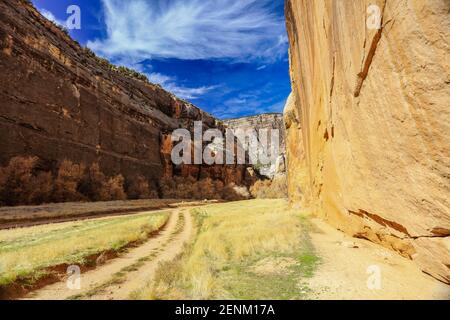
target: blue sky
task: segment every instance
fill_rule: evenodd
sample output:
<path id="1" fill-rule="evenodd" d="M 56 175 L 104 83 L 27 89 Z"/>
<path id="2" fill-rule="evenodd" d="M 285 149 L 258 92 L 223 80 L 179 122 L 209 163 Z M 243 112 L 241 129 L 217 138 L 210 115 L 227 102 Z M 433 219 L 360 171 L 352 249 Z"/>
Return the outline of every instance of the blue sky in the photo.
<path id="1" fill-rule="evenodd" d="M 284 0 L 82 0 L 33 0 L 34 5 L 48 18 L 63 24 L 69 15 L 66 11 L 69 6 L 75 4 L 81 8 L 81 30 L 69 30 L 72 37 L 114 63 L 133 68 L 146 74 L 152 82 L 158 83 L 168 90 L 220 118 L 228 118 L 252 115 L 268 112 L 282 112 L 286 100 L 290 92 L 287 49 L 288 45 L 284 19 Z"/>

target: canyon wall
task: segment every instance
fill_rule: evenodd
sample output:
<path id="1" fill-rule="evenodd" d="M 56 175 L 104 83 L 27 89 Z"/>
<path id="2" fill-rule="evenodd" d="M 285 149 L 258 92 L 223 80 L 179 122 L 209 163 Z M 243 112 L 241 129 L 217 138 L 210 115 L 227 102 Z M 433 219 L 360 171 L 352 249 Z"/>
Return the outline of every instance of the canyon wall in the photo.
<path id="1" fill-rule="evenodd" d="M 450 2 L 446 0 L 358 0 L 354 1 L 338 0 L 313 1 L 307 0 L 286 0 L 287 29 L 289 34 L 292 92 L 285 114 L 287 128 L 288 178 L 291 201 L 308 206 L 334 226 L 356 237 L 364 238 L 389 248 L 417 262 L 423 271 L 446 283 L 450 283 L 450 102 Z M 381 18 L 381 29 L 369 28 L 377 8 L 373 4 L 378 6 Z"/>
<path id="2" fill-rule="evenodd" d="M 287 100 L 284 112 L 284 117 L 286 141 L 286 173 L 288 193 L 290 200 L 294 203 L 304 205 L 309 203 L 306 198 L 310 193 L 303 191 L 307 186 L 307 179 L 308 172 L 305 161 L 305 155 L 300 120 L 299 111 L 297 108 L 295 94 L 291 93 Z"/>
<path id="3" fill-rule="evenodd" d="M 140 174 L 157 182 L 162 176 L 176 173 L 187 175 L 196 172 L 196 176 L 212 176 L 240 183 L 245 169 L 240 167 L 206 167 L 196 166 L 174 169 L 170 160 L 171 145 L 170 134 L 176 128 L 193 129 L 193 121 L 203 121 L 205 129 L 216 127 L 216 119 L 189 103 L 177 98 L 157 85 L 152 84 L 127 70 L 123 72 L 103 59 L 96 57 L 90 50 L 83 48 L 58 27 L 43 17 L 27 0 L 1 0 L 0 8 L 0 164 L 4 164 L 12 157 L 22 155 L 39 156 L 44 167 L 55 167 L 58 162 L 64 159 L 87 164 L 98 162 L 105 173 L 111 175 L 121 173 L 127 178 Z"/>

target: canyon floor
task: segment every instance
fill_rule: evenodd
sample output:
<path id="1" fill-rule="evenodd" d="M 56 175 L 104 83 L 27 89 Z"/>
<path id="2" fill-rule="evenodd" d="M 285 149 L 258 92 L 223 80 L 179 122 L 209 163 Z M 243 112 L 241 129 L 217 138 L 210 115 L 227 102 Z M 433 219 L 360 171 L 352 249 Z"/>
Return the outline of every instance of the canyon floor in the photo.
<path id="1" fill-rule="evenodd" d="M 87 220 L 55 223 L 0 231 L 0 294 L 1 298 L 106 300 L 111 299 L 450 299 L 450 287 L 422 273 L 414 263 L 388 250 L 364 240 L 351 238 L 310 215 L 305 211 L 291 209 L 285 200 L 252 200 L 248 201 L 179 207 L 111 217 L 94 217 Z M 80 287 L 67 286 L 71 278 L 65 272 L 68 265 L 81 265 Z"/>

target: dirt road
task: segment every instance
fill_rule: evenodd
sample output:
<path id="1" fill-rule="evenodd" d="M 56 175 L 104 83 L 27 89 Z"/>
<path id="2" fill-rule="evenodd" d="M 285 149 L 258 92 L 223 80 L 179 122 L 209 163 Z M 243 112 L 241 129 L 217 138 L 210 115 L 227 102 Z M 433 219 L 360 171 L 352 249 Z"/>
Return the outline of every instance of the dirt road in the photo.
<path id="1" fill-rule="evenodd" d="M 171 215 L 167 226 L 159 234 L 142 245 L 115 259 L 111 260 L 95 269 L 81 275 L 81 285 L 79 290 L 69 289 L 66 280 L 53 284 L 31 293 L 25 299 L 48 300 L 79 299 L 109 300 L 114 299 L 122 300 L 130 298 L 132 294 L 142 289 L 151 281 L 160 262 L 169 261 L 173 259 L 182 252 L 184 245 L 190 238 L 194 231 L 192 219 L 188 209 L 175 210 Z"/>
<path id="2" fill-rule="evenodd" d="M 159 199 L 152 200 L 135 200 L 103 202 L 69 203 L 62 203 L 37 206 L 5 207 L 0 207 L 0 230 L 23 228 L 34 226 L 69 222 L 103 218 L 108 218 L 138 214 L 144 212 L 154 211 L 155 212 L 170 209 L 175 209 L 201 206 L 218 202 L 214 200 L 208 201 L 203 201 Z"/>

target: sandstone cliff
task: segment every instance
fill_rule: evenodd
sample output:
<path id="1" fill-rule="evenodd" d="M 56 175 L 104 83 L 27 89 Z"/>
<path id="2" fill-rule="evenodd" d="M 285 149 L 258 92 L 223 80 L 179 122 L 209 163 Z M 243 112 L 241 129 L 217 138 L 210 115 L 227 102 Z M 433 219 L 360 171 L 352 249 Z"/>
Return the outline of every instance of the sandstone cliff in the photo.
<path id="1" fill-rule="evenodd" d="M 450 2 L 445 0 L 354 1 L 336 0 L 317 1 L 303 0 L 286 0 L 286 14 L 290 45 L 290 61 L 293 92 L 286 110 L 289 189 L 292 202 L 303 202 L 334 226 L 357 237 L 369 239 L 416 261 L 424 271 L 445 282 L 450 283 L 450 146 L 448 137 L 450 133 L 450 37 Z M 382 29 L 369 30 L 365 22 L 373 13 L 366 11 L 371 4 L 379 5 Z"/>
<path id="2" fill-rule="evenodd" d="M 177 98 L 158 86 L 117 71 L 105 60 L 97 58 L 88 50 L 82 48 L 65 33 L 45 18 L 25 0 L 5 0 L 0 2 L 0 164 L 4 164 L 11 158 L 18 155 L 33 155 L 43 159 L 47 167 L 53 167 L 63 159 L 90 164 L 97 161 L 107 175 L 122 173 L 126 178 L 139 174 L 156 181 L 162 176 L 175 174 L 201 176 L 211 176 L 234 182 L 241 182 L 245 168 L 239 167 L 185 167 L 174 170 L 170 161 L 170 132 L 177 128 L 192 128 L 193 121 L 203 121 L 205 128 L 216 126 L 216 119 L 191 104 Z"/>

